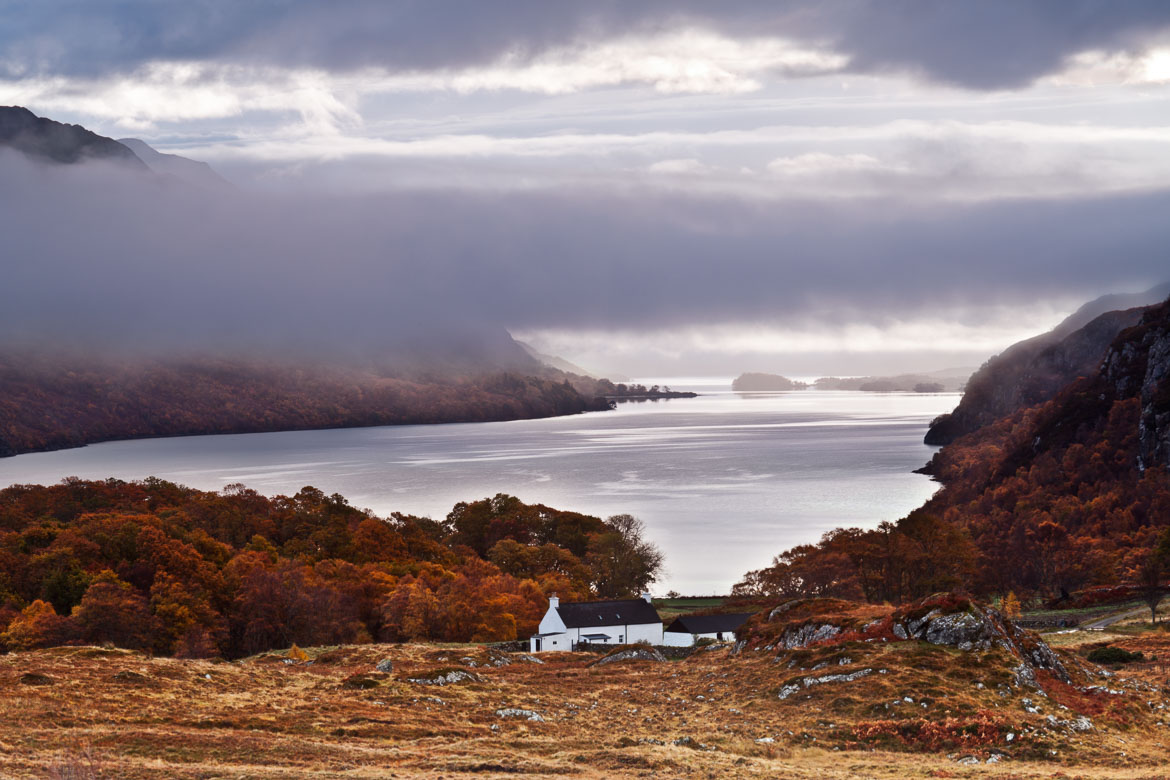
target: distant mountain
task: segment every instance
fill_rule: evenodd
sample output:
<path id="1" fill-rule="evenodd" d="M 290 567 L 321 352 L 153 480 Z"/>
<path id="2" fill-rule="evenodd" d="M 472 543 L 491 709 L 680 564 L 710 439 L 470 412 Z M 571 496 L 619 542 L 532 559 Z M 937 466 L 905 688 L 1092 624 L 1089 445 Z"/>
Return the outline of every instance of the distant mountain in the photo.
<path id="1" fill-rule="evenodd" d="M 1170 281 L 1142 292 L 1104 295 L 1083 305 L 1053 329 L 1052 333 L 1062 338 L 1083 327 L 1101 315 L 1110 312 L 1154 305 L 1163 301 L 1170 296 Z"/>
<path id="2" fill-rule="evenodd" d="M 1083 306 L 1050 331 L 1018 343 L 988 361 L 968 381 L 964 396 L 954 411 L 933 421 L 924 439 L 927 444 L 943 445 L 1022 409 L 1052 399 L 1060 389 L 1079 376 L 1086 376 L 1096 371 L 1109 345 L 1121 331 L 1138 323 L 1143 315 L 1143 307 L 1163 300 L 1170 292 L 1170 285 L 1163 285 L 1139 294 L 1104 296 Z M 1119 304 L 1133 307 L 1117 311 L 1108 308 Z"/>
<path id="3" fill-rule="evenodd" d="M 122 138 L 118 142 L 130 149 L 150 168 L 157 173 L 174 176 L 185 181 L 210 189 L 230 189 L 234 186 L 221 176 L 209 164 L 177 155 L 159 152 L 142 140 L 133 138 Z"/>
<path id="4" fill-rule="evenodd" d="M 88 160 L 103 160 L 112 161 L 145 171 L 149 170 L 145 163 L 128 147 L 110 138 L 99 135 L 81 126 L 66 124 L 37 116 L 27 109 L 19 106 L 0 107 L 0 147 L 8 147 L 17 150 L 34 159 L 64 164 L 71 164 Z"/>
<path id="5" fill-rule="evenodd" d="M 781 375 L 762 373 L 746 372 L 732 381 L 732 390 L 738 392 L 758 392 L 802 390 L 808 388 L 808 384 L 803 382 L 795 381 Z"/>
<path id="6" fill-rule="evenodd" d="M 540 352 L 526 343 L 516 340 L 515 343 L 521 347 L 531 358 L 549 367 L 571 374 L 596 379 L 602 378 L 597 374 L 560 357 Z"/>
<path id="7" fill-rule="evenodd" d="M 819 390 L 845 390 L 875 392 L 956 392 L 962 390 L 973 372 L 973 368 L 961 367 L 944 369 L 931 372 L 910 373 L 891 376 L 839 377 L 821 377 L 815 381 L 814 386 Z"/>

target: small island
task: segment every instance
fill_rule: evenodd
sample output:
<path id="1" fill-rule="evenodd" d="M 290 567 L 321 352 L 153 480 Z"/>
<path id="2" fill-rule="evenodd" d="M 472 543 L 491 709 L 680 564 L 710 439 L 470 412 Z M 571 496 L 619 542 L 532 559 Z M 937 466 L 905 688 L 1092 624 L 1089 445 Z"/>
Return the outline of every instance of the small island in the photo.
<path id="1" fill-rule="evenodd" d="M 803 390 L 809 387 L 808 383 L 792 380 L 781 375 L 774 374 L 749 372 L 740 375 L 732 383 L 732 390 L 738 392 L 771 392 L 780 391 Z"/>
<path id="2" fill-rule="evenodd" d="M 655 400 L 677 398 L 696 398 L 699 394 L 691 391 L 675 391 L 666 386 L 653 385 L 649 388 L 641 384 L 628 384 L 624 383 L 612 384 L 605 380 L 601 380 L 610 386 L 603 397 L 608 401 L 616 402 Z"/>
<path id="3" fill-rule="evenodd" d="M 779 392 L 811 389 L 874 392 L 903 392 L 926 393 L 962 392 L 972 372 L 970 368 L 957 368 L 925 373 L 916 373 L 887 376 L 820 377 L 811 383 L 794 380 L 777 374 L 746 372 L 732 381 L 732 390 L 738 392 Z"/>

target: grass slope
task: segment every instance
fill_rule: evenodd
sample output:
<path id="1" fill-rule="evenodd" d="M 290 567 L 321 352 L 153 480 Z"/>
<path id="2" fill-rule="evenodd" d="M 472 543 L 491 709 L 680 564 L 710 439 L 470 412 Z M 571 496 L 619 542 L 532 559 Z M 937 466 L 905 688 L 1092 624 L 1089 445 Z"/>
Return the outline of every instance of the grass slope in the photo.
<path id="1" fill-rule="evenodd" d="M 1050 777 L 1058 774 L 1129 779 L 1162 776 L 1169 735 L 1156 666 L 1105 677 L 1067 650 L 1061 656 L 1076 678 L 1070 685 L 1043 678 L 1045 693 L 1011 682 L 1016 659 L 1000 649 L 967 653 L 918 641 L 846 639 L 790 650 L 748 646 L 735 656 L 726 645 L 671 662 L 631 661 L 589 667 L 594 655 L 546 652 L 538 660 L 470 645 L 373 645 L 310 649 L 306 655 L 267 654 L 232 663 L 153 658 L 126 651 L 82 646 L 0 656 L 0 775 L 7 777 L 213 778 L 388 777 L 771 777 L 803 778 Z M 782 700 L 777 693 L 797 679 L 851 672 L 884 669 L 855 679 L 809 686 Z M 1170 649 L 1166 634 L 1156 633 L 1125 640 L 1149 653 Z M 869 605 L 842 617 L 868 623 L 882 616 Z M 446 685 L 425 684 L 464 671 L 471 679 Z M 1083 715 L 1091 719 L 1091 731 L 1069 727 Z M 374 669 L 385 658 L 394 664 L 390 673 Z M 819 619 L 807 609 L 796 619 Z"/>

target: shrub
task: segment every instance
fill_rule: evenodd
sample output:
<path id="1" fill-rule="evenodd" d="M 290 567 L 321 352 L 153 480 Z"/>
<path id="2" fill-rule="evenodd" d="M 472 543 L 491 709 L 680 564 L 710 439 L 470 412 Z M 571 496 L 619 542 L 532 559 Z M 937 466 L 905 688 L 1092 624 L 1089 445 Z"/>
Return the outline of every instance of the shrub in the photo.
<path id="1" fill-rule="evenodd" d="M 1087 655 L 1087 659 L 1093 663 L 1104 664 L 1122 664 L 1141 661 L 1145 659 L 1141 652 L 1131 652 L 1119 647 L 1107 646 L 1095 649 Z"/>

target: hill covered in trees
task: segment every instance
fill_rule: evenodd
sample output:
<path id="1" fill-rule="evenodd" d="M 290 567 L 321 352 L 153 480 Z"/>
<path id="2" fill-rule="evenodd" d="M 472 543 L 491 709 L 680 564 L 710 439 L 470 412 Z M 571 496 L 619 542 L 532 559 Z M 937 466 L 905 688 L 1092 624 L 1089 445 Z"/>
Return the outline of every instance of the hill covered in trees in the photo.
<path id="1" fill-rule="evenodd" d="M 219 359 L 181 360 L 47 357 L 25 352 L 0 355 L 0 456 L 130 438 L 426 423 L 497 421 L 554 416 L 610 408 L 605 399 L 580 394 L 564 376 L 542 368 L 543 377 L 505 371 L 464 374 L 448 372 L 387 377 L 371 370 L 311 363 L 298 364 Z"/>
<path id="2" fill-rule="evenodd" d="M 296 643 L 304 645 L 368 643 L 375 640 L 496 641 L 516 639 L 534 632 L 553 592 L 568 600 L 635 595 L 646 588 L 662 567 L 661 553 L 642 538 L 640 521 L 626 515 L 605 519 L 523 503 L 506 495 L 456 505 L 444 521 L 397 514 L 382 519 L 348 505 L 344 498 L 307 487 L 291 497 L 267 498 L 238 485 L 218 493 L 193 490 L 160 480 L 87 482 L 73 479 L 54 486 L 14 486 L 0 492 L 0 645 L 7 650 L 109 642 L 128 648 L 187 657 L 237 657 Z"/>
<path id="3" fill-rule="evenodd" d="M 956 440 L 937 453 L 927 469 L 945 486 L 922 507 L 897 522 L 882 523 L 876 530 L 836 529 L 816 544 L 796 547 L 778 556 L 771 567 L 748 573 L 735 589 L 742 594 L 829 595 L 898 603 L 941 590 L 960 588 L 979 594 L 1021 593 L 1053 596 L 1085 586 L 1157 581 L 1170 565 L 1170 307 L 1170 301 L 1137 312 L 1137 324 L 1124 330 L 1098 354 L 1092 372 L 1066 383 L 1051 399 L 1019 409 Z M 1086 325 L 1090 331 L 1102 325 L 1105 314 Z"/>

